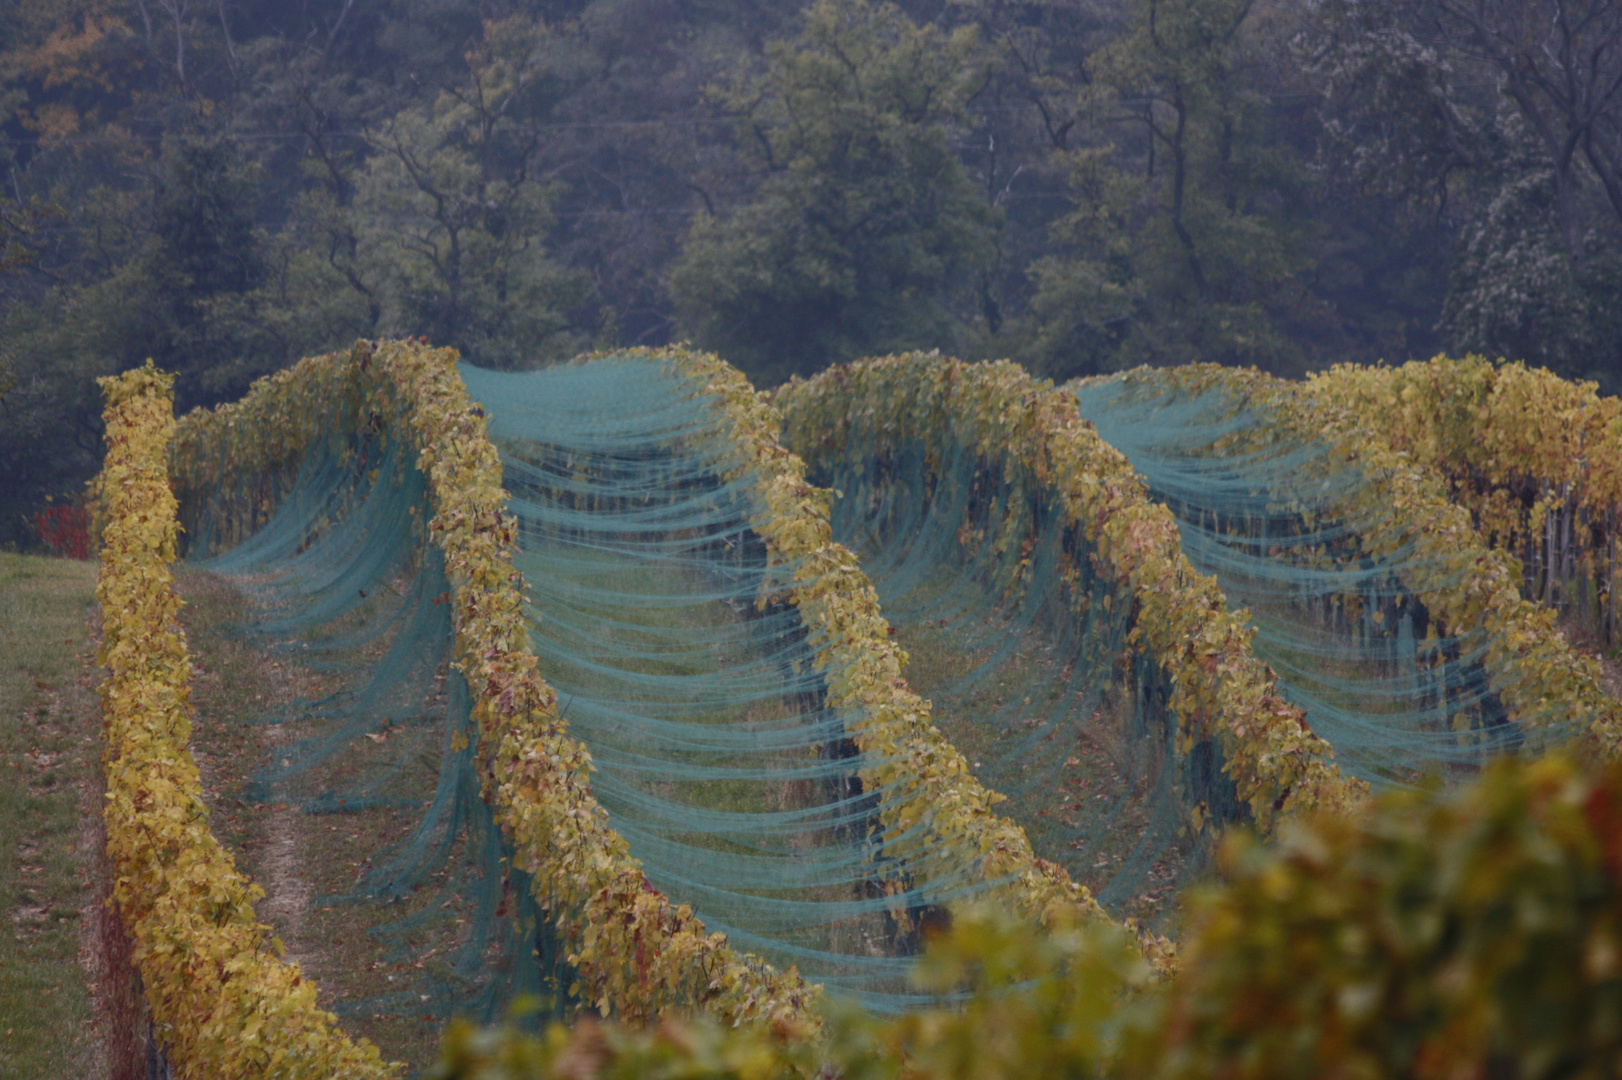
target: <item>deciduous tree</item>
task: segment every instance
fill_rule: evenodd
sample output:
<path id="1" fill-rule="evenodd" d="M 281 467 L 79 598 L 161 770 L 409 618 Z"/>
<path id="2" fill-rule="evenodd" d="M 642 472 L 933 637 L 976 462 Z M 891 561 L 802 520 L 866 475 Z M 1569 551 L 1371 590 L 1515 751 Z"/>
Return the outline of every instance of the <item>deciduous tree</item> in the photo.
<path id="1" fill-rule="evenodd" d="M 756 197 L 740 209 L 700 215 L 673 270 L 671 287 L 680 312 L 701 341 L 770 382 L 838 360 L 907 347 L 951 346 L 962 330 L 952 302 L 988 256 L 991 215 L 953 149 L 969 98 L 985 83 L 986 56 L 972 27 L 949 32 L 915 24 L 893 5 L 858 0 L 819 0 L 805 12 L 803 31 L 793 41 L 769 45 L 764 71 L 739 73 L 714 93 L 737 122 L 739 144 L 760 181 Z"/>

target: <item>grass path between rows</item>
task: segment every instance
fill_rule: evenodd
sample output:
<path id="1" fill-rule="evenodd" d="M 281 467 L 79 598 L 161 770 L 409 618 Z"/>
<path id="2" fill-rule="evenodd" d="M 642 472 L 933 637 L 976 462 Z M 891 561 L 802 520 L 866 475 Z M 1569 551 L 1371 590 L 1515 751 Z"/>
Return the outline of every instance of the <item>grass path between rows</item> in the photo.
<path id="1" fill-rule="evenodd" d="M 100 902 L 105 886 L 98 813 L 100 728 L 95 686 L 94 563 L 0 553 L 0 1080 L 58 1080 L 109 1075 L 105 1015 L 98 1026 L 96 990 L 105 992 L 106 972 L 97 970 L 108 916 Z"/>

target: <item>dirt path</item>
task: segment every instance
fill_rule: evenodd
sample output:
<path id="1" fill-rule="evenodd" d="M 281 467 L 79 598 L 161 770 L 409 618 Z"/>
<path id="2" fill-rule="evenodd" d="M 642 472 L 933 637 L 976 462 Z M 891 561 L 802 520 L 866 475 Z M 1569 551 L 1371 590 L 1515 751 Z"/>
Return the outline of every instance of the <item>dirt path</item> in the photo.
<path id="1" fill-rule="evenodd" d="M 312 909 L 315 893 L 301 850 L 305 831 L 302 813 L 286 804 L 273 804 L 263 813 L 264 845 L 258 859 L 267 896 L 259 908 L 262 917 L 279 928 L 281 938 L 286 946 L 285 959 L 311 971 L 320 966 L 320 960 L 306 949 L 308 916 Z M 272 756 L 289 742 L 284 725 L 277 724 L 264 727 L 263 738 L 267 756 Z"/>
<path id="2" fill-rule="evenodd" d="M 213 831 L 235 854 L 238 866 L 266 891 L 255 910 L 285 945 L 285 957 L 317 984 L 321 1005 L 338 1012 L 345 1031 L 375 1041 L 386 1057 L 419 1070 L 436 1060 L 442 1019 L 356 1010 L 356 1003 L 396 992 L 423 963 L 391 960 L 390 943 L 371 932 L 374 927 L 411 909 L 410 901 L 392 908 L 329 900 L 352 890 L 374 854 L 400 839 L 412 819 L 395 808 L 338 814 L 312 814 L 295 804 L 254 797 L 254 781 L 266 766 L 281 763 L 308 731 L 294 710 L 284 724 L 263 721 L 284 713 L 296 702 L 320 697 L 343 683 L 343 678 L 309 669 L 289 653 L 229 629 L 248 619 L 249 603 L 226 578 L 183 568 L 177 575 L 177 590 L 187 603 L 182 616 L 193 662 L 194 752 L 203 775 Z M 364 741 L 368 751 L 388 740 Z"/>

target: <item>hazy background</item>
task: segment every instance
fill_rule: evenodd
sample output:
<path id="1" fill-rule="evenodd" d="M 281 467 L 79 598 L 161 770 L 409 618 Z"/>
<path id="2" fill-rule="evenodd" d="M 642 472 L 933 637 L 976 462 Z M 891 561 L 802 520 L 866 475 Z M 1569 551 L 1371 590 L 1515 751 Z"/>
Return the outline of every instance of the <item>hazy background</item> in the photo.
<path id="1" fill-rule="evenodd" d="M 33 542 L 24 514 L 80 488 L 99 460 L 99 401 L 91 378 L 153 359 L 179 373 L 179 408 L 239 397 L 254 377 L 362 336 L 421 334 L 495 368 L 542 365 L 590 348 L 686 340 L 716 350 L 766 386 L 842 359 L 905 348 L 937 348 L 970 358 L 1009 357 L 1051 377 L 1208 359 L 1291 374 L 1339 361 L 1403 360 L 1469 349 L 1622 386 L 1622 8 L 1612 0 L 961 0 L 902 4 L 781 0 L 13 0 L 0 11 L 0 546 Z"/>

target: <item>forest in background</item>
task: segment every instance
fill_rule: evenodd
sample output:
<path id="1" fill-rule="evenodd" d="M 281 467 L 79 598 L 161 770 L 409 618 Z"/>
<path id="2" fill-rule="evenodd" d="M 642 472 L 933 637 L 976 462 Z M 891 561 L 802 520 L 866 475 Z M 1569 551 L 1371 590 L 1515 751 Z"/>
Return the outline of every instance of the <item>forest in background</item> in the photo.
<path id="1" fill-rule="evenodd" d="M 724 355 L 764 387 L 843 359 L 915 347 L 1015 361 L 1052 378 L 1206 359 L 1293 374 L 1335 362 L 1420 359 L 1442 350 L 1510 357 L 1622 389 L 1622 4 L 1614 0 L 1138 0 L 722 0 L 9 0 L 0 26 L 0 546 L 35 544 L 31 513 L 77 493 L 101 457 L 96 377 L 153 359 L 176 372 L 179 409 L 237 398 L 254 378 L 364 336 L 423 335 L 497 369 L 545 365 L 587 349 L 687 340 Z"/>

